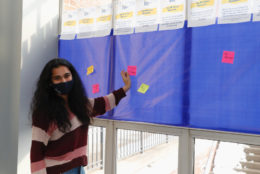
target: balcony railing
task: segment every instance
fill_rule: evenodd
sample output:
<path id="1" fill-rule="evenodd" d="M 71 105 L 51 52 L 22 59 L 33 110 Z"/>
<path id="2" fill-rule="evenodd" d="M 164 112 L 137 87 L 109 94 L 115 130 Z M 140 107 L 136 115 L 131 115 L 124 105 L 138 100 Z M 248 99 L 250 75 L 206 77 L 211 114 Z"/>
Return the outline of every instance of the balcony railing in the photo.
<path id="1" fill-rule="evenodd" d="M 154 147 L 161 144 L 168 143 L 172 136 L 165 135 L 139 131 L 129 130 L 118 129 L 117 132 L 117 158 L 118 160 L 126 158 L 136 154 L 141 153 Z M 90 172 L 90 170 L 99 169 L 103 169 L 104 160 L 105 138 L 105 128 L 99 127 L 95 127 L 91 126 L 89 127 L 88 138 L 88 154 L 87 152 L 88 160 L 88 166 L 87 168 Z"/>

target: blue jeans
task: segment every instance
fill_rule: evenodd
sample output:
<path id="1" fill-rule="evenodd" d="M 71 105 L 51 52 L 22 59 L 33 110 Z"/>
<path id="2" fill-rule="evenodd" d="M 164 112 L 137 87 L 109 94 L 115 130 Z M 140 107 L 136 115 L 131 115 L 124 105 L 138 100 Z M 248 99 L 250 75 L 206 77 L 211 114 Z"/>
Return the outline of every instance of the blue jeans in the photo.
<path id="1" fill-rule="evenodd" d="M 68 171 L 63 173 L 64 174 L 85 174 L 84 168 L 81 166 L 82 167 L 77 167 L 72 169 Z"/>

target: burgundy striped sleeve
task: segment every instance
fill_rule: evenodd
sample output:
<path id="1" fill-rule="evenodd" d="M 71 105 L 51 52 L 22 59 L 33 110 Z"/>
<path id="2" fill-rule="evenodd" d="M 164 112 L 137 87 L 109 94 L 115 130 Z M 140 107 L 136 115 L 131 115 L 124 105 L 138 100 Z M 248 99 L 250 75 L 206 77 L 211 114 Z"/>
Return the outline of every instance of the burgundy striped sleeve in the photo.
<path id="1" fill-rule="evenodd" d="M 50 137 L 50 133 L 48 133 L 48 124 L 47 120 L 39 115 L 40 116 L 35 116 L 33 117 L 32 134 L 32 140 L 30 152 L 31 168 L 31 173 L 34 174 L 42 174 L 47 173 L 46 170 L 46 165 L 44 160 L 46 147 L 48 143 Z"/>
<path id="2" fill-rule="evenodd" d="M 121 88 L 115 91 L 113 91 L 114 97 L 115 95 L 115 104 L 118 105 L 118 104 L 122 98 L 126 96 L 125 92 L 124 92 L 123 88 Z"/>
<path id="3" fill-rule="evenodd" d="M 94 99 L 89 99 L 90 103 L 92 104 L 93 110 L 93 116 L 101 115 L 110 110 L 114 108 L 119 103 L 122 98 L 126 96 L 125 92 L 124 92 L 123 88 L 119 88 L 121 89 L 116 90 L 109 94 L 103 97 L 99 97 Z"/>

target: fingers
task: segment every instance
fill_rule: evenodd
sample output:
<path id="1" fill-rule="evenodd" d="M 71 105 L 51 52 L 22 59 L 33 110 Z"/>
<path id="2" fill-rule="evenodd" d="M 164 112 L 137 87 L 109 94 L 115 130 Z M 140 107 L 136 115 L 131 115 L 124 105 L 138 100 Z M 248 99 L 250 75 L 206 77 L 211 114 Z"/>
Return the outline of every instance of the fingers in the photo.
<path id="1" fill-rule="evenodd" d="M 122 78 L 122 79 L 124 83 L 125 84 L 123 88 L 125 92 L 127 92 L 131 86 L 131 80 L 129 75 L 127 71 L 126 73 L 123 69 L 120 74 L 121 74 Z"/>
<path id="2" fill-rule="evenodd" d="M 124 70 L 122 70 L 121 73 L 122 76 L 124 74 Z"/>
<path id="3" fill-rule="evenodd" d="M 125 74 L 124 76 L 125 73 L 123 69 L 121 72 L 121 75 L 124 79 Z"/>
<path id="4" fill-rule="evenodd" d="M 129 75 L 127 71 L 126 73 L 123 69 L 121 72 L 121 75 L 124 80 L 125 79 L 129 77 Z"/>
<path id="5" fill-rule="evenodd" d="M 128 72 L 124 72 L 125 77 L 128 78 L 129 76 Z"/>

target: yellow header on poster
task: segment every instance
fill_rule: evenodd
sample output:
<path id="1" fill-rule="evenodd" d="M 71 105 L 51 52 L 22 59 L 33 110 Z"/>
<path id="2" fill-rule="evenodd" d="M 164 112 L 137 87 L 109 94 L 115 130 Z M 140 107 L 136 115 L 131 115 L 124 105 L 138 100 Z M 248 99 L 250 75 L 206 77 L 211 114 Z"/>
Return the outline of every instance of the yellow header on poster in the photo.
<path id="1" fill-rule="evenodd" d="M 138 92 L 145 94 L 148 89 L 149 89 L 149 85 L 142 83 L 138 90 Z"/>
<path id="2" fill-rule="evenodd" d="M 128 19 L 132 17 L 133 17 L 133 12 L 123 12 L 125 13 L 121 13 L 116 15 L 116 19 Z"/>
<path id="3" fill-rule="evenodd" d="M 157 14 L 157 8 L 149 8 L 151 9 L 146 9 L 139 11 L 138 11 L 137 15 L 138 15 L 141 16 L 139 15 L 148 16 Z"/>
<path id="4" fill-rule="evenodd" d="M 83 18 L 85 19 L 81 19 L 79 22 L 79 24 L 90 24 L 94 23 L 94 19 L 92 18 Z"/>
<path id="5" fill-rule="evenodd" d="M 171 12 L 169 13 L 182 12 L 184 8 L 184 5 L 182 4 L 180 5 L 173 5 L 163 8 L 162 12 L 163 10 L 163 13 Z"/>
<path id="6" fill-rule="evenodd" d="M 87 72 L 87 76 L 88 75 L 94 72 L 94 66 L 92 64 L 89 68 L 88 66 Z"/>
<path id="7" fill-rule="evenodd" d="M 201 0 L 196 2 L 195 2 L 191 4 L 191 8 L 197 8 L 195 7 L 199 8 L 202 8 L 212 6 L 214 5 L 214 0 Z"/>
<path id="8" fill-rule="evenodd" d="M 107 16 L 102 16 L 98 18 L 97 17 L 97 22 L 106 22 L 111 20 L 112 19 L 112 15 L 105 15 Z"/>
<path id="9" fill-rule="evenodd" d="M 248 2 L 248 0 L 222 0 L 222 4 L 227 4 L 228 3 L 233 4 L 237 4 L 241 3 Z"/>
<path id="10" fill-rule="evenodd" d="M 64 22 L 64 26 L 76 26 L 76 20 L 72 20 Z"/>

